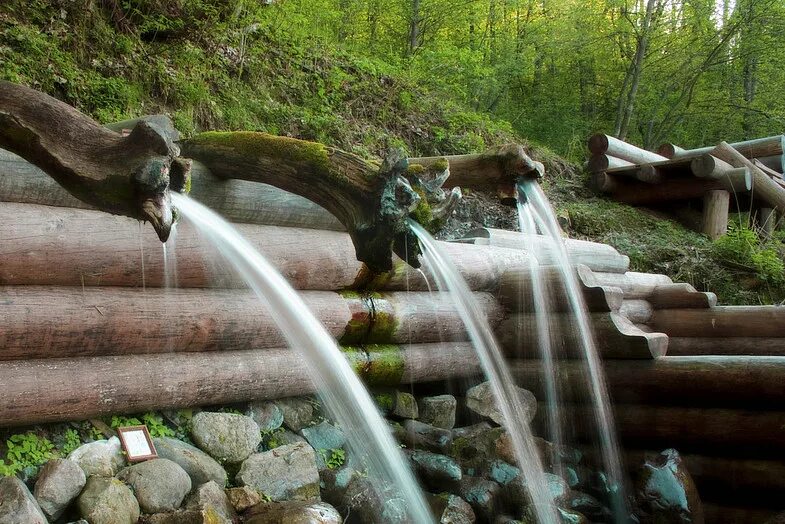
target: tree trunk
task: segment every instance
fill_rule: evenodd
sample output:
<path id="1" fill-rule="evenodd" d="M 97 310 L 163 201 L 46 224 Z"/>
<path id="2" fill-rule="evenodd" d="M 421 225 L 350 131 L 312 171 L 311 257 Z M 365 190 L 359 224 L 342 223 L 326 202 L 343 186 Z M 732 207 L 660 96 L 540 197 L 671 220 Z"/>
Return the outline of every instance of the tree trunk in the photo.
<path id="1" fill-rule="evenodd" d="M 5 81 L 0 81 L 0 147 L 13 152 L 40 168 L 78 199 L 101 210 L 151 222 L 162 241 L 168 238 L 172 220 L 168 189 L 181 191 L 186 184 L 190 167 L 188 162 L 178 158 L 179 150 L 162 130 L 153 124 L 143 121 L 138 123 L 127 136 L 106 129 L 72 107 L 41 92 Z"/>
<path id="2" fill-rule="evenodd" d="M 701 232 L 714 240 L 727 233 L 730 201 L 730 193 L 725 190 L 713 190 L 707 192 L 704 196 L 703 218 L 702 223 Z"/>

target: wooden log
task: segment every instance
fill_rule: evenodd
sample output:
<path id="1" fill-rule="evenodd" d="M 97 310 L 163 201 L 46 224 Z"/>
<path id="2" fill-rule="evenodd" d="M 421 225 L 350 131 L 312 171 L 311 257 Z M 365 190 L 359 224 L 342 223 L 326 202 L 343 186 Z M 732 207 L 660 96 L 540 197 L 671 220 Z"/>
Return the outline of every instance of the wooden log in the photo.
<path id="1" fill-rule="evenodd" d="M 621 186 L 617 181 L 616 177 L 605 172 L 598 172 L 591 175 L 590 185 L 599 192 L 606 193 L 611 193 L 617 191 Z"/>
<path id="2" fill-rule="evenodd" d="M 785 306 L 719 306 L 707 309 L 668 309 L 655 311 L 650 322 L 654 329 L 676 337 L 761 337 L 766 338 L 785 337 Z"/>
<path id="3" fill-rule="evenodd" d="M 725 190 L 713 190 L 706 192 L 703 198 L 704 207 L 703 212 L 701 232 L 714 240 L 727 233 L 730 198 L 730 193 Z"/>
<path id="4" fill-rule="evenodd" d="M 179 157 L 179 149 L 167 134 L 151 123 L 141 121 L 125 136 L 105 128 L 71 106 L 46 94 L 24 86 L 0 80 L 0 147 L 23 157 L 47 173 L 76 198 L 104 211 L 151 222 L 162 242 L 168 238 L 172 222 L 172 213 L 169 191 L 180 191 L 185 187 L 191 165 Z"/>
<path id="5" fill-rule="evenodd" d="M 783 145 L 785 142 L 785 135 L 776 135 L 774 136 L 733 143 L 728 145 L 747 158 L 765 157 L 783 154 Z M 690 158 L 712 152 L 714 147 L 709 146 L 688 150 L 684 150 L 680 152 L 676 152 L 671 158 Z"/>
<path id="6" fill-rule="evenodd" d="M 753 159 L 754 163 L 762 165 L 769 169 L 782 175 L 785 171 L 785 155 L 781 154 L 777 155 L 760 157 Z"/>
<path id="7" fill-rule="evenodd" d="M 558 249 L 550 238 L 540 235 L 533 235 L 512 231 L 490 228 L 479 228 L 468 232 L 460 242 L 523 250 L 536 257 L 539 263 L 545 265 L 553 265 L 558 263 Z M 573 265 L 582 264 L 594 271 L 624 273 L 629 267 L 629 258 L 621 254 L 610 245 L 582 240 L 565 238 L 563 239 L 569 260 Z"/>
<path id="8" fill-rule="evenodd" d="M 759 225 L 759 229 L 763 238 L 768 240 L 772 237 L 777 227 L 777 213 L 773 208 L 763 207 L 759 209 L 758 219 Z"/>
<path id="9" fill-rule="evenodd" d="M 301 395 L 315 392 L 302 358 L 298 352 L 284 349 L 266 349 L 210 353 L 181 353 L 50 359 L 0 362 L 0 373 L 4 392 L 0 399 L 0 426 L 6 427 L 58 421 L 80 420 L 117 413 L 141 412 L 149 410 L 172 409 Z M 393 385 L 477 375 L 481 370 L 472 346 L 466 342 L 401 346 L 367 346 L 364 351 L 348 350 L 347 357 L 368 385 Z"/>
<path id="10" fill-rule="evenodd" d="M 646 324 L 649 320 L 653 312 L 653 307 L 648 301 L 641 299 L 625 299 L 622 303 L 618 312 L 634 324 Z"/>
<path id="11" fill-rule="evenodd" d="M 502 275 L 497 296 L 503 306 L 514 312 L 534 312 L 534 302 L 531 271 L 523 268 L 515 268 Z M 576 265 L 575 269 L 583 294 L 584 300 L 589 311 L 602 312 L 618 310 L 622 303 L 623 295 L 619 288 L 597 285 L 592 272 L 584 265 Z M 571 310 L 561 272 L 557 266 L 538 266 L 537 271 L 537 276 L 540 280 L 551 310 L 563 312 Z"/>
<path id="12" fill-rule="evenodd" d="M 544 167 L 542 163 L 532 160 L 526 153 L 523 147 L 518 144 L 508 144 L 479 154 L 458 155 L 435 157 L 413 157 L 408 159 L 410 165 L 417 164 L 427 167 L 431 166 L 446 159 L 449 164 L 449 176 L 445 182 L 443 187 L 461 187 L 479 189 L 496 189 L 501 185 L 514 184 L 518 177 L 530 177 L 539 178 L 544 175 Z"/>
<path id="13" fill-rule="evenodd" d="M 785 411 L 754 411 L 739 409 L 699 408 L 626 404 L 614 404 L 614 410 L 616 426 L 621 440 L 624 446 L 663 448 L 673 447 L 685 453 L 695 452 L 707 453 L 711 450 L 726 450 L 733 446 L 735 453 L 755 453 L 759 456 L 771 456 L 785 451 Z M 566 403 L 561 409 L 565 420 L 580 421 L 593 421 L 593 407 Z M 597 431 L 593 423 L 575 425 L 579 439 L 594 439 Z M 544 409 L 538 409 L 537 419 L 541 425 Z"/>
<path id="14" fill-rule="evenodd" d="M 620 180 L 619 176 L 607 174 L 614 177 L 615 188 L 610 193 L 613 199 L 631 205 L 660 205 L 671 202 L 701 198 L 707 191 L 721 189 L 725 189 L 724 184 L 718 180 L 693 178 L 669 179 L 657 184 L 645 186 L 645 191 L 640 183 Z"/>
<path id="15" fill-rule="evenodd" d="M 253 292 L 240 290 L 156 289 L 50 287 L 23 286 L 19 287 L 0 287 L 0 360 L 182 352 L 224 351 L 281 347 L 287 344 L 270 313 Z M 309 291 L 302 294 L 306 304 L 333 337 L 346 344 L 367 343 L 409 343 L 467 341 L 469 336 L 451 298 L 448 294 L 417 293 L 343 296 L 332 292 Z M 503 314 L 502 308 L 490 294 L 475 294 L 478 306 L 493 327 L 500 322 Z"/>
<path id="16" fill-rule="evenodd" d="M 594 272 L 594 278 L 597 283 L 602 286 L 610 286 L 620 288 L 624 294 L 624 299 L 635 299 L 639 298 L 648 299 L 654 292 L 658 286 L 668 285 L 673 283 L 671 279 L 666 275 L 635 272 L 627 272 L 623 274 L 600 272 Z"/>
<path id="17" fill-rule="evenodd" d="M 691 160 L 690 165 L 691 172 L 697 177 L 702 178 L 721 179 L 726 176 L 726 173 L 734 168 L 732 165 L 722 160 L 707 153 L 696 157 Z"/>
<path id="18" fill-rule="evenodd" d="M 658 147 L 656 152 L 660 155 L 669 159 L 673 158 L 677 155 L 681 154 L 686 151 L 686 150 L 674 144 L 670 143 L 663 143 Z"/>
<path id="19" fill-rule="evenodd" d="M 156 237 L 132 220 L 95 211 L 11 203 L 3 203 L 0 207 L 0 284 L 8 285 L 121 286 L 163 286 L 165 281 L 162 247 Z M 421 272 L 409 267 L 402 261 L 396 261 L 395 270 L 387 274 L 373 275 L 356 259 L 353 245 L 347 233 L 243 224 L 236 224 L 238 231 L 261 251 L 296 289 L 335 290 L 370 286 L 376 289 L 428 291 L 437 287 L 427 268 Z M 177 259 L 179 287 L 247 288 L 245 284 L 201 238 L 191 225 L 186 222 L 178 225 L 175 254 Z M 494 290 L 502 273 L 513 267 L 529 267 L 529 257 L 523 251 L 445 242 L 444 246 L 473 290 Z"/>
<path id="20" fill-rule="evenodd" d="M 604 172 L 610 169 L 624 167 L 631 167 L 635 165 L 631 162 L 605 154 L 595 154 L 590 157 L 588 163 L 588 170 L 595 173 L 598 172 Z"/>
<path id="21" fill-rule="evenodd" d="M 785 339 L 781 338 L 749 337 L 678 337 L 670 336 L 668 354 L 675 356 L 710 355 L 736 355 L 773 356 L 785 356 Z"/>
<path id="22" fill-rule="evenodd" d="M 689 284 L 683 283 L 676 283 L 674 284 L 665 284 L 656 286 L 653 291 L 648 297 L 648 300 L 655 309 L 709 308 L 717 305 L 717 298 L 714 293 L 706 292 L 698 292 L 694 287 Z"/>
<path id="23" fill-rule="evenodd" d="M 665 406 L 700 406 L 722 408 L 743 408 L 753 406 L 757 409 L 781 409 L 785 400 L 785 356 L 764 357 L 760 356 L 696 356 L 674 357 L 669 345 L 668 356 L 650 360 L 608 360 L 604 362 L 605 379 L 613 402 L 627 404 Z M 584 395 L 586 378 L 585 369 L 582 363 L 573 361 L 561 361 L 558 366 L 564 401 L 580 403 L 586 402 Z M 535 360 L 513 360 L 510 364 L 512 372 L 517 381 L 541 399 L 544 392 L 542 364 Z"/>
<path id="24" fill-rule="evenodd" d="M 660 357 L 666 353 L 668 340 L 667 336 L 661 333 L 646 333 L 637 328 L 626 318 L 616 312 L 590 314 L 590 320 L 593 330 L 597 348 L 603 359 L 648 359 Z M 536 319 L 533 314 L 512 314 L 500 323 L 496 330 L 499 341 L 506 354 L 515 358 L 536 358 L 537 336 Z M 552 345 L 557 354 L 572 359 L 582 358 L 583 348 L 576 330 L 574 316 L 568 313 L 550 315 Z"/>
<path id="25" fill-rule="evenodd" d="M 712 154 L 721 159 L 738 168 L 745 167 L 749 169 L 752 179 L 753 185 L 752 190 L 756 199 L 766 203 L 770 207 L 785 211 L 785 189 L 770 178 L 758 167 L 736 150 L 723 141 L 713 150 Z"/>
<path id="26" fill-rule="evenodd" d="M 590 151 L 595 154 L 607 154 L 630 162 L 634 164 L 641 164 L 667 160 L 665 157 L 637 147 L 611 136 L 603 134 L 595 134 L 589 138 L 588 145 Z"/>
<path id="27" fill-rule="evenodd" d="M 189 195 L 219 213 L 230 221 L 246 223 L 287 226 L 341 231 L 345 228 L 334 216 L 316 204 L 302 197 L 266 184 L 237 180 L 227 180 L 216 177 L 201 163 L 193 161 L 191 171 L 191 189 Z M 41 170 L 14 154 L 0 150 L 0 201 L 91 209 L 89 205 L 72 196 Z"/>
<path id="28" fill-rule="evenodd" d="M 705 522 L 715 524 L 778 524 L 774 522 L 768 520 L 779 513 L 778 509 L 752 507 L 748 506 L 731 506 L 726 504 L 727 500 L 714 502 L 702 501 Z"/>

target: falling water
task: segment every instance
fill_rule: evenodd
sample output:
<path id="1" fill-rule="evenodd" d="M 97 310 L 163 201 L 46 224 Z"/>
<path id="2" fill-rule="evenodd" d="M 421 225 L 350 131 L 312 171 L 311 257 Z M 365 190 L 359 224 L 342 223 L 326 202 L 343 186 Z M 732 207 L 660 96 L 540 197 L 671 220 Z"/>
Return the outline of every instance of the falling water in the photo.
<path id="1" fill-rule="evenodd" d="M 435 240 L 420 224 L 410 220 L 410 228 L 417 237 L 421 245 L 424 258 L 440 289 L 445 290 L 451 293 L 460 316 L 466 327 L 486 375 L 490 382 L 492 390 L 509 432 L 517 460 L 531 497 L 538 522 L 545 524 L 555 524 L 559 521 L 549 493 L 541 462 L 514 382 L 490 327 L 467 285 L 452 262 Z"/>
<path id="2" fill-rule="evenodd" d="M 537 346 L 543 368 L 548 424 L 548 438 L 560 450 L 564 442 L 562 431 L 562 421 L 560 405 L 560 398 L 557 385 L 557 373 L 551 340 L 550 312 L 551 313 L 550 301 L 541 277 L 541 270 L 539 262 L 543 255 L 535 250 L 531 254 L 529 269 L 529 276 L 537 333 Z M 518 205 L 520 228 L 523 233 L 533 235 L 537 234 L 535 219 L 529 207 L 521 205 L 520 200 Z M 561 456 L 558 452 L 554 458 L 555 462 L 554 466 L 556 471 L 561 474 L 562 470 Z"/>
<path id="3" fill-rule="evenodd" d="M 600 449 L 604 468 L 609 481 L 611 501 L 616 521 L 620 523 L 627 523 L 630 513 L 627 503 L 619 451 L 606 383 L 588 317 L 586 306 L 575 274 L 569 261 L 565 245 L 561 238 L 560 229 L 548 200 L 538 183 L 534 181 L 520 181 L 517 190 L 521 208 L 530 208 L 531 214 L 540 230 L 553 240 L 557 261 L 567 294 L 570 306 L 577 322 L 579 338 L 583 347 L 582 353 L 588 369 L 592 402 L 600 439 Z"/>
<path id="4" fill-rule="evenodd" d="M 402 454 L 364 386 L 356 375 L 332 338 L 308 309 L 298 294 L 269 262 L 225 220 L 199 203 L 183 195 L 172 194 L 172 200 L 177 209 L 203 233 L 235 268 L 269 311 L 290 346 L 301 352 L 311 377 L 326 404 L 341 426 L 346 429 L 354 453 L 368 458 L 372 472 L 395 485 L 403 495 L 411 519 L 419 524 L 433 522 L 427 503 Z"/>
<path id="5" fill-rule="evenodd" d="M 168 240 L 162 244 L 164 268 L 164 288 L 174 288 L 178 286 L 177 253 L 177 222 L 172 224 Z"/>

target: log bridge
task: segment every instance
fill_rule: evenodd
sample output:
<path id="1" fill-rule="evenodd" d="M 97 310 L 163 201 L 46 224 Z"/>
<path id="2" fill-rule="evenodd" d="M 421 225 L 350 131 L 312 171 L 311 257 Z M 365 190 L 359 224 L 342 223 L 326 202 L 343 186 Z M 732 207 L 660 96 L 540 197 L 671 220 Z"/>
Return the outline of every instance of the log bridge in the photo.
<path id="1" fill-rule="evenodd" d="M 686 150 L 669 143 L 661 145 L 656 153 L 642 149 L 608 135 L 597 134 L 589 137 L 588 146 L 591 155 L 586 166 L 592 177 L 592 185 L 612 199 L 632 205 L 650 207 L 666 211 L 689 227 L 715 239 L 727 232 L 729 212 L 750 211 L 764 235 L 771 235 L 775 228 L 780 227 L 785 209 L 785 180 L 783 176 L 785 134 L 730 144 L 723 142 L 715 146 Z"/>
<path id="2" fill-rule="evenodd" d="M 313 393 L 314 389 L 296 352 L 286 347 L 269 314 L 187 223 L 178 226 L 176 241 L 176 289 L 163 289 L 167 280 L 162 247 L 156 234 L 127 216 L 113 216 L 90 208 L 56 185 L 36 167 L 9 153 L 0 159 L 0 427 L 13 427 L 142 411 L 228 403 Z M 684 453 L 714 522 L 757 522 L 776 507 L 785 492 L 782 462 L 785 446 L 785 307 L 718 307 L 716 297 L 660 275 L 629 272 L 629 259 L 607 245 L 567 239 L 566 246 L 589 308 L 629 463 L 645 450 L 675 447 Z M 277 188 L 243 180 L 224 180 L 197 175 L 192 180 L 194 195 L 235 220 L 236 226 L 302 294 L 308 305 L 339 343 L 358 374 L 371 386 L 429 383 L 480 375 L 480 367 L 451 299 L 435 290 L 434 277 L 394 256 L 391 271 L 374 275 L 357 259 L 354 245 L 343 224 L 318 205 Z M 544 240 L 509 231 L 478 229 L 460 241 L 443 243 L 495 330 L 521 384 L 542 394 L 540 368 L 536 360 L 528 246 Z M 540 255 L 541 276 L 551 288 L 561 382 L 575 385 L 583 378 L 567 300 L 547 245 Z M 566 395 L 567 410 L 577 418 L 588 415 L 581 398 Z M 479 179 L 489 167 L 476 160 L 466 172 Z"/>

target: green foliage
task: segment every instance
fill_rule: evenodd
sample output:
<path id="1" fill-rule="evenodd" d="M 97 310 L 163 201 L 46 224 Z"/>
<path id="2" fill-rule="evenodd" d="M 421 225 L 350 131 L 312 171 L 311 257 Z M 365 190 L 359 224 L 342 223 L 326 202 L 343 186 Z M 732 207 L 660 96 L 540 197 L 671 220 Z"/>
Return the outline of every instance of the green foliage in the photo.
<path id="1" fill-rule="evenodd" d="M 53 444 L 47 438 L 41 437 L 31 432 L 23 434 L 14 434 L 6 441 L 7 451 L 6 459 L 0 461 L 0 475 L 7 476 L 11 476 L 26 468 L 32 468 L 36 470 L 50 459 L 57 457 L 57 453 Z"/>
<path id="2" fill-rule="evenodd" d="M 334 470 L 340 468 L 345 462 L 346 457 L 345 454 L 345 450 L 339 448 L 337 449 L 318 449 L 318 451 L 328 469 Z"/>
<path id="3" fill-rule="evenodd" d="M 280 439 L 284 432 L 284 428 L 280 427 L 275 429 L 269 430 L 262 430 L 261 433 L 262 441 L 261 443 L 265 452 L 283 445 L 283 443 Z"/>
<path id="4" fill-rule="evenodd" d="M 785 284 L 785 265 L 774 244 L 763 243 L 755 231 L 740 225 L 732 224 L 728 233 L 715 241 L 714 246 L 717 256 L 727 261 L 747 267 L 758 275 L 761 280 L 771 285 L 780 285 Z"/>
<path id="5" fill-rule="evenodd" d="M 60 449 L 60 453 L 64 456 L 68 455 L 82 444 L 81 439 L 78 432 L 74 428 L 70 428 L 65 431 L 64 436 L 64 442 Z"/>
<path id="6" fill-rule="evenodd" d="M 153 412 L 148 412 L 141 415 L 141 418 L 137 417 L 117 415 L 111 417 L 110 426 L 114 429 L 120 427 L 131 426 L 146 425 L 151 436 L 155 438 L 162 437 L 175 437 L 175 431 L 168 426 L 163 420 L 162 416 Z"/>

